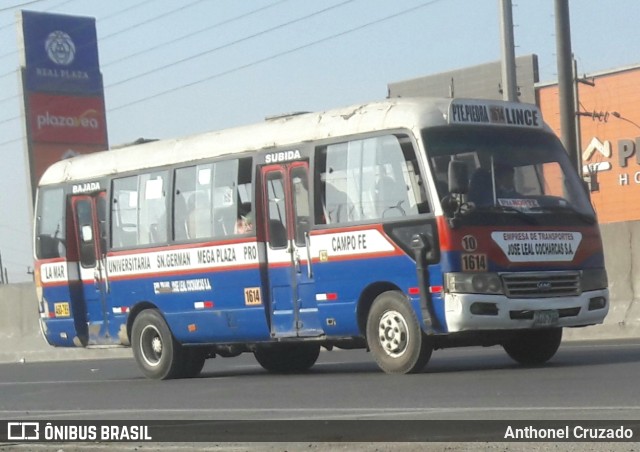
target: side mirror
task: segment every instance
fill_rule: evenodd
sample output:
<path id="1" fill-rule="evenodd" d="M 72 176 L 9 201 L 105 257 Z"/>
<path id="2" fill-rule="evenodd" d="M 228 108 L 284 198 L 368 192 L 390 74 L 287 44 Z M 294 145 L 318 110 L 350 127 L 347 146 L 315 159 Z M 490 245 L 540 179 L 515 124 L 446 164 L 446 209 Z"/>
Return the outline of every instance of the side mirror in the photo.
<path id="1" fill-rule="evenodd" d="M 457 194 L 465 194 L 468 192 L 469 186 L 468 170 L 466 164 L 460 161 L 453 160 L 449 162 L 448 171 L 448 189 L 450 193 Z"/>

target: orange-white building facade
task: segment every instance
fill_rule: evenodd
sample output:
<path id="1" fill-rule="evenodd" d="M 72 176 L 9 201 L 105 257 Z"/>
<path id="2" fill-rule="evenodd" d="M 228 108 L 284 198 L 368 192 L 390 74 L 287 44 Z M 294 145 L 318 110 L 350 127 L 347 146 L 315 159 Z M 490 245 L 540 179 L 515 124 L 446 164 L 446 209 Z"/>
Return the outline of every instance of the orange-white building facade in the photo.
<path id="1" fill-rule="evenodd" d="M 585 178 L 591 177 L 591 200 L 597 212 L 600 223 L 609 223 L 640 220 L 640 65 L 591 75 L 588 80 L 594 82 L 594 86 L 580 83 L 578 88 L 580 136 L 579 142 Z M 560 137 L 560 126 L 558 84 L 537 87 L 537 99 L 545 120 Z"/>

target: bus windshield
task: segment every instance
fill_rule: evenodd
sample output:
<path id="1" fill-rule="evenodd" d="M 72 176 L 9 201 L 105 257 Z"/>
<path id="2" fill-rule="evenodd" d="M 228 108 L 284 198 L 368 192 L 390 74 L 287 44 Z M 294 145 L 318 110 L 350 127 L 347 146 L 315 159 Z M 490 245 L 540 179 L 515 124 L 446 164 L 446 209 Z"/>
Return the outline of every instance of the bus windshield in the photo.
<path id="1" fill-rule="evenodd" d="M 460 195 L 460 202 L 465 212 L 478 211 L 517 211 L 532 215 L 565 212 L 574 213 L 585 219 L 595 221 L 595 214 L 580 180 L 559 140 L 555 136 L 535 130 L 526 130 L 510 128 L 478 127 L 438 127 L 424 130 L 423 135 L 439 198 L 441 202 L 452 195 Z M 451 161 L 462 162 L 466 168 L 466 181 L 456 190 L 460 193 L 450 193 L 449 166 Z"/>

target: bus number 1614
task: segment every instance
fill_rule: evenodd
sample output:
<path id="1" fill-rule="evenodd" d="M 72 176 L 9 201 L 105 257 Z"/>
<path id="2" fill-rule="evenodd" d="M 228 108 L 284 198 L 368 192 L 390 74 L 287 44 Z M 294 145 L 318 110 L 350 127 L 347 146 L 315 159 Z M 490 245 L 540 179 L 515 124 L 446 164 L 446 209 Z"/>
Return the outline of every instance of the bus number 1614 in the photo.
<path id="1" fill-rule="evenodd" d="M 487 259 L 486 254 L 466 254 L 462 256 L 462 271 L 487 271 Z"/>

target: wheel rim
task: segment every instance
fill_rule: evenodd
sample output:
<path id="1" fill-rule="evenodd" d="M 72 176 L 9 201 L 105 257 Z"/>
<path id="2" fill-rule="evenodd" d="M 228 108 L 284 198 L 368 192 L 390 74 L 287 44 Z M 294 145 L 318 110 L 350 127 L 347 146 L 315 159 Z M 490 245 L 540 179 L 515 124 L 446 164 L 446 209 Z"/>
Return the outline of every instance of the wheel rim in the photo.
<path id="1" fill-rule="evenodd" d="M 163 343 L 161 335 L 157 328 L 152 325 L 145 326 L 140 335 L 140 352 L 145 362 L 150 366 L 154 367 L 158 365 L 162 357 L 163 349 Z"/>
<path id="2" fill-rule="evenodd" d="M 387 355 L 393 358 L 397 358 L 401 356 L 406 352 L 409 342 L 408 326 L 403 316 L 398 311 L 386 311 L 380 319 L 378 331 L 380 344 Z"/>

